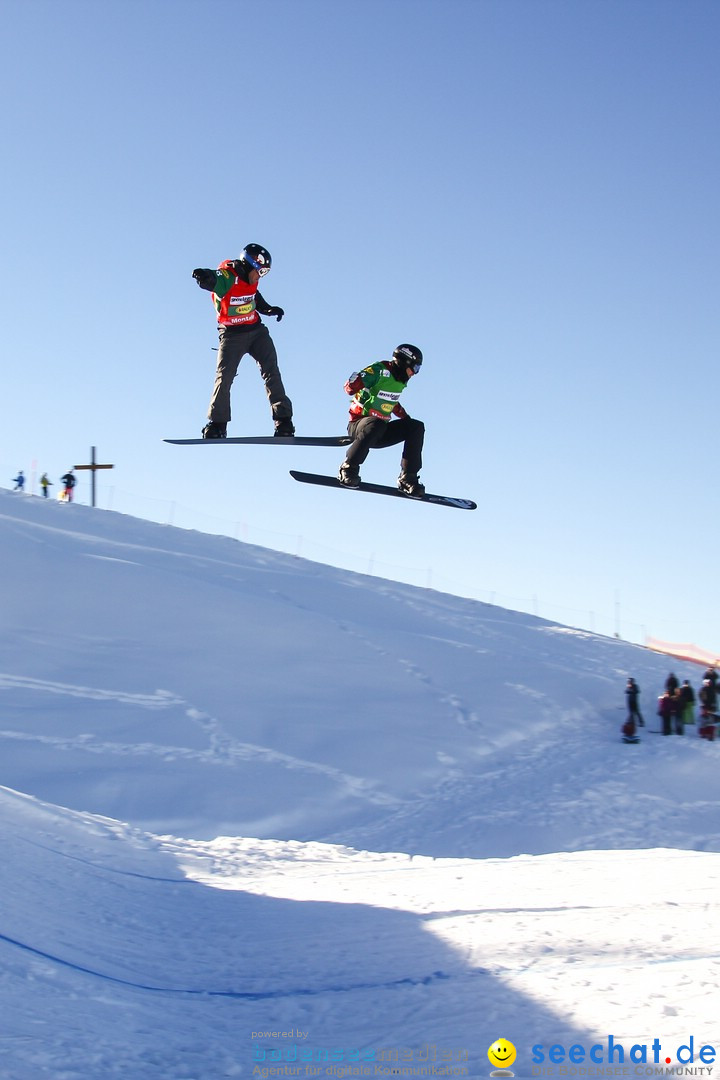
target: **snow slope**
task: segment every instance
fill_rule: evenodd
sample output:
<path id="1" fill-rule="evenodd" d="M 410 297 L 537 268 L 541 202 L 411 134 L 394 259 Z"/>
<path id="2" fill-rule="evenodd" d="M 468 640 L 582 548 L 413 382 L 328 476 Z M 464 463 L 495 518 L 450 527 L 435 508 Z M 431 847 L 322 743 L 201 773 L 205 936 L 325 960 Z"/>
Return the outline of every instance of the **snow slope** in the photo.
<path id="1" fill-rule="evenodd" d="M 620 743 L 625 678 L 635 675 L 649 728 L 658 727 L 653 703 L 670 668 L 667 659 L 630 645 L 483 604 L 333 569 L 222 538 L 164 527 L 124 516 L 0 491 L 2 828 L 4 863 L 0 935 L 0 1078 L 198 1077 L 306 1074 L 305 1052 L 319 1075 L 372 1075 L 394 1067 L 405 1075 L 488 1075 L 488 1045 L 502 1035 L 517 1046 L 516 1076 L 532 1075 L 534 1046 L 625 1039 L 627 1047 L 660 1039 L 674 1069 L 682 1042 L 720 1046 L 711 994 L 717 991 L 719 968 L 717 889 L 720 874 L 719 743 L 645 733 L 639 747 Z M 697 684 L 702 670 L 677 662 L 675 672 Z"/>

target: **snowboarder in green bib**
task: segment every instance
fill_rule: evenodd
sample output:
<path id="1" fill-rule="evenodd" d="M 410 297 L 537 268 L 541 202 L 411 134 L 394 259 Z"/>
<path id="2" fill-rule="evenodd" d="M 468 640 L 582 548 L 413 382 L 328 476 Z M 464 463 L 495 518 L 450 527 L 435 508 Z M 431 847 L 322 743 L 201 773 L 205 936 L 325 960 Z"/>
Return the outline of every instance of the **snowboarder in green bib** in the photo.
<path id="1" fill-rule="evenodd" d="M 218 351 L 216 377 L 208 414 L 208 422 L 201 433 L 204 439 L 226 438 L 227 424 L 231 420 L 230 390 L 242 358 L 247 352 L 255 359 L 263 379 L 273 418 L 276 436 L 293 436 L 295 432 L 292 418 L 293 408 L 285 390 L 279 369 L 276 350 L 267 328 L 260 319 L 260 314 L 282 319 L 284 312 L 282 308 L 268 304 L 257 289 L 259 280 L 270 271 L 272 261 L 269 252 L 259 244 L 247 244 L 237 260 L 226 260 L 215 270 L 203 268 L 194 269 L 193 276 L 200 287 L 212 293 L 217 315 L 220 342 Z"/>
<path id="2" fill-rule="evenodd" d="M 352 396 L 348 433 L 353 440 L 338 475 L 341 485 L 357 488 L 361 483 L 359 469 L 371 449 L 386 447 L 403 443 L 400 474 L 397 487 L 410 497 L 421 498 L 426 492 L 418 477 L 422 462 L 422 452 L 424 437 L 424 426 L 421 421 L 411 418 L 399 402 L 400 396 L 411 378 L 419 372 L 423 361 L 421 350 L 412 344 L 401 344 L 394 350 L 391 361 L 381 361 L 352 374 L 345 385 L 345 391 Z"/>

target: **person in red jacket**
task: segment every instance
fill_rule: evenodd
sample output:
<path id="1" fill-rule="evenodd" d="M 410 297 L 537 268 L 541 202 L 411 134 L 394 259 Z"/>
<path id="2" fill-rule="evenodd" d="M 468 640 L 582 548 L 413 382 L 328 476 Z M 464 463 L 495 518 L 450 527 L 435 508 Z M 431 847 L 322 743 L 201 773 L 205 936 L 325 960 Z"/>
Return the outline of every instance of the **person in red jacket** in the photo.
<path id="1" fill-rule="evenodd" d="M 227 425 L 231 418 L 230 390 L 242 358 L 247 352 L 255 359 L 263 379 L 273 418 L 276 436 L 291 436 L 295 434 L 292 403 L 286 394 L 279 368 L 275 346 L 267 328 L 260 319 L 260 314 L 282 319 L 284 312 L 282 308 L 268 304 L 258 290 L 258 281 L 270 271 L 272 261 L 269 252 L 259 244 L 247 244 L 237 260 L 225 260 L 216 270 L 197 268 L 191 274 L 201 288 L 212 293 L 217 315 L 220 342 L 218 352 L 216 376 L 208 413 L 208 422 L 201 433 L 204 439 L 226 438 Z"/>

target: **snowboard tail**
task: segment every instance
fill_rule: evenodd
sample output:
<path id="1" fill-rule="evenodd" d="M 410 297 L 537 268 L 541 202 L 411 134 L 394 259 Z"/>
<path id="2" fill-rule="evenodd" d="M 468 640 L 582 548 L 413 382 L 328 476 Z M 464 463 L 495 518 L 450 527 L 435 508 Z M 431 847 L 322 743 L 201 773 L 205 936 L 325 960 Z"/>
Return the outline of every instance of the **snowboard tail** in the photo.
<path id="1" fill-rule="evenodd" d="M 350 488 L 340 483 L 339 478 L 326 475 L 290 470 L 290 475 L 299 482 L 329 487 L 339 488 L 350 491 L 366 492 L 420 502 L 425 502 L 468 510 L 473 510 L 477 508 L 477 504 L 471 500 L 427 493 L 420 497 L 410 496 L 394 487 L 363 482 L 356 488 Z"/>

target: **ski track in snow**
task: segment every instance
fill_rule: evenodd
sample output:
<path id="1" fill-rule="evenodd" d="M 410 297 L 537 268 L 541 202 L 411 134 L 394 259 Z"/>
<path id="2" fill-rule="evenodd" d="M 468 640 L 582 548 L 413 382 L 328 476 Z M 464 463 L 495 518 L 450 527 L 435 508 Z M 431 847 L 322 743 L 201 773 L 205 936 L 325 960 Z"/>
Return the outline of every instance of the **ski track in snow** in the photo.
<path id="1" fill-rule="evenodd" d="M 338 632 L 348 636 L 353 642 L 352 655 L 356 655 L 358 644 L 371 654 L 375 654 L 387 663 L 398 664 L 400 670 L 420 682 L 442 707 L 447 706 L 451 719 L 465 727 L 472 729 L 479 727 L 479 721 L 472 708 L 467 705 L 453 692 L 437 686 L 436 681 L 431 674 L 410 660 L 403 657 L 401 648 L 397 653 L 392 652 L 375 637 L 371 637 L 346 620 L 334 619 Z M 442 643 L 462 649 L 471 649 L 477 652 L 474 645 L 442 637 Z M 297 610 L 309 610 L 285 594 L 279 594 L 286 603 L 292 604 Z M 407 601 L 407 606 L 412 610 L 426 614 L 424 606 Z M 381 583 L 376 591 L 383 595 Z M 398 600 L 391 592 L 392 600 Z M 445 620 L 451 625 L 451 620 Z"/>
<path id="2" fill-rule="evenodd" d="M 285 769 L 319 774 L 341 788 L 346 794 L 375 805 L 388 807 L 398 805 L 400 800 L 376 790 L 366 779 L 349 774 L 331 766 L 295 757 L 267 747 L 243 742 L 227 734 L 218 720 L 192 706 L 170 691 L 157 690 L 151 695 L 73 685 L 0 673 L 0 691 L 9 689 L 67 696 L 93 701 L 110 701 L 140 709 L 156 711 L 178 708 L 207 736 L 208 748 L 203 750 L 174 745 L 162 745 L 146 742 L 121 743 L 98 739 L 93 734 L 80 734 L 72 737 L 47 735 L 0 728 L 0 738 L 44 745 L 57 750 L 80 750 L 95 755 L 106 754 L 120 756 L 156 757 L 169 762 L 180 758 L 215 766 L 233 767 L 242 762 L 256 761 L 278 765 Z"/>
<path id="3" fill-rule="evenodd" d="M 0 690 L 18 689 L 35 692 L 40 692 L 100 701 L 113 701 L 149 710 L 162 710 L 174 706 L 179 706 L 183 704 L 181 699 L 167 691 L 157 690 L 152 695 L 144 694 L 134 694 L 123 691 L 93 688 L 0 673 Z"/>

